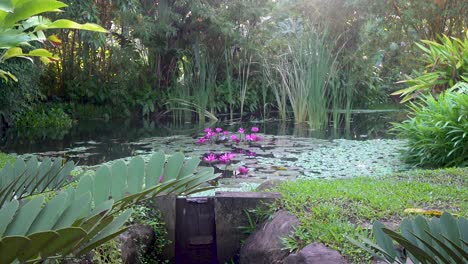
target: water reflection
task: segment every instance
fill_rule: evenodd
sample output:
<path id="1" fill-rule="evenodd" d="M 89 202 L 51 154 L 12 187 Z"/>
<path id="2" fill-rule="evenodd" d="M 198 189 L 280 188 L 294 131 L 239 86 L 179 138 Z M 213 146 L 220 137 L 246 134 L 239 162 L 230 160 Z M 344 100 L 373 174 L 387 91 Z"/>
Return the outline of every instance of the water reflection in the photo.
<path id="1" fill-rule="evenodd" d="M 260 133 L 271 135 L 292 135 L 296 137 L 327 139 L 341 138 L 362 140 L 380 138 L 389 138 L 388 130 L 390 126 L 389 122 L 401 119 L 401 112 L 380 113 L 353 114 L 349 126 L 343 124 L 337 131 L 331 128 L 324 131 L 312 130 L 305 124 L 300 125 L 289 122 L 270 121 L 266 122 L 232 123 L 214 123 L 197 124 L 182 122 L 161 121 L 157 122 L 128 120 L 115 122 L 91 121 L 83 121 L 68 130 L 42 130 L 38 131 L 30 130 L 21 131 L 11 130 L 1 131 L 0 152 L 24 154 L 29 153 L 40 153 L 45 156 L 59 156 L 78 161 L 84 164 L 98 164 L 111 160 L 136 155 L 146 147 L 135 144 L 128 144 L 145 138 L 156 137 L 168 137 L 176 135 L 184 135 L 194 138 L 198 137 L 205 127 L 220 127 L 226 130 L 236 131 L 241 125 L 249 131 L 252 126 L 260 127 Z"/>

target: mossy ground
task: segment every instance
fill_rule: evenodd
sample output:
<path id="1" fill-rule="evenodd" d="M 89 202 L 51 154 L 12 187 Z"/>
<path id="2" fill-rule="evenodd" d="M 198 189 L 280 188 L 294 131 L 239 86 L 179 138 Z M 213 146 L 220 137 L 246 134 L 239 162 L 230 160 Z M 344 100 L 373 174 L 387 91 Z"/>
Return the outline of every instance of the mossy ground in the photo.
<path id="1" fill-rule="evenodd" d="M 283 195 L 283 199 L 279 206 L 291 212 L 300 219 L 300 225 L 291 237 L 284 239 L 285 245 L 293 251 L 315 241 L 319 241 L 339 251 L 349 259 L 351 263 L 365 263 L 370 261 L 369 256 L 364 252 L 350 243 L 346 237 L 358 234 L 366 234 L 369 227 L 374 220 L 379 220 L 389 226 L 396 227 L 402 218 L 410 216 L 403 211 L 407 208 L 415 208 L 436 209 L 453 213 L 466 217 L 468 213 L 468 190 L 467 186 L 468 176 L 468 168 L 461 168 L 457 169 L 429 170 L 419 170 L 393 174 L 378 178 L 366 177 L 360 177 L 348 179 L 326 180 L 305 180 L 286 182 L 278 187 L 278 191 Z"/>
<path id="2" fill-rule="evenodd" d="M 12 163 L 15 161 L 16 157 L 13 155 L 0 152 L 0 169 L 4 167 L 7 162 Z"/>

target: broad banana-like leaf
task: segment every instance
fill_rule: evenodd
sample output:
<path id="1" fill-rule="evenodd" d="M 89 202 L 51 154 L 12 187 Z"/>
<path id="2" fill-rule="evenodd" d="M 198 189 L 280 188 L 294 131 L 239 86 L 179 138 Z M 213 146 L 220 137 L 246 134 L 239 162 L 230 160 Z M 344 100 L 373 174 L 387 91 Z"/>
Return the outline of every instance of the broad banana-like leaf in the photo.
<path id="1" fill-rule="evenodd" d="M 149 188 L 152 186 L 154 186 L 159 183 L 159 180 L 160 176 L 163 176 L 164 180 L 169 180 L 164 177 L 163 172 L 165 161 L 165 154 L 162 152 L 158 152 L 154 154 L 153 154 L 150 159 L 146 168 L 145 183 L 145 188 Z"/>
<path id="2" fill-rule="evenodd" d="M 44 203 L 44 197 L 39 195 L 27 203 L 21 205 L 16 198 L 0 207 L 0 252 L 14 252 L 15 259 L 28 263 L 44 259 L 51 256 L 55 257 L 71 254 L 82 254 L 127 230 L 123 226 L 131 213 L 131 210 L 122 211 L 136 203 L 149 198 L 174 192 L 178 194 L 184 194 L 200 190 L 199 186 L 205 182 L 216 178 L 213 168 L 197 169 L 198 162 L 193 159 L 185 160 L 182 154 L 173 155 L 166 163 L 166 157 L 164 153 L 160 152 L 153 155 L 145 168 L 144 161 L 139 157 L 135 158 L 127 165 L 121 161 L 114 163 L 111 167 L 105 166 L 100 167 L 94 176 L 82 176 L 76 186 L 71 186 Z M 27 163 L 20 161 L 5 170 L 12 181 L 2 181 L 3 184 L 11 182 L 5 187 L 10 190 L 20 189 L 12 186 L 25 186 L 25 181 L 34 183 L 27 185 L 36 192 L 40 186 L 61 186 L 71 167 L 64 170 L 56 160 L 53 164 L 50 160 L 46 160 L 38 167 L 36 159 Z M 3 242 L 4 237 L 8 241 L 14 236 L 19 244 L 35 243 L 33 247 L 29 246 L 22 249 L 17 249 L 12 245 Z M 168 176 L 161 184 L 159 178 L 161 172 Z M 173 172 L 175 176 L 168 175 Z M 52 242 L 48 241 L 53 238 Z"/>
<path id="3" fill-rule="evenodd" d="M 394 245 L 392 240 L 388 235 L 383 232 L 383 228 L 385 227 L 382 223 L 378 221 L 374 221 L 372 230 L 373 230 L 374 237 L 376 238 L 377 242 L 377 243 L 384 251 L 388 253 L 389 257 L 386 256 L 387 260 L 392 261 L 397 258 L 396 257 L 396 253 L 394 249 Z"/>
<path id="4" fill-rule="evenodd" d="M 64 19 L 60 19 L 51 23 L 45 24 L 40 25 L 35 28 L 35 31 L 39 31 L 51 29 L 69 29 L 86 30 L 104 33 L 108 32 L 107 31 L 107 30 L 100 26 L 96 24 L 90 23 L 80 24 L 70 20 Z"/>
<path id="5" fill-rule="evenodd" d="M 44 159 L 40 165 L 34 156 L 26 164 L 22 159 L 17 159 L 13 165 L 7 163 L 0 172 L 0 206 L 14 198 L 19 199 L 49 190 L 53 191 L 62 187 L 69 182 L 70 174 L 75 166 L 71 160 L 63 165 L 63 161 L 60 157 L 53 162 L 48 158 Z"/>
<path id="6" fill-rule="evenodd" d="M 13 12 L 8 13 L 0 22 L 0 28 L 9 28 L 14 26 L 18 21 L 25 20 L 33 16 L 46 12 L 54 11 L 60 8 L 68 6 L 62 2 L 54 0 L 36 0 L 34 1 L 28 1 L 30 2 L 23 1 L 19 1 L 19 3 L 15 3 L 14 7 Z"/>

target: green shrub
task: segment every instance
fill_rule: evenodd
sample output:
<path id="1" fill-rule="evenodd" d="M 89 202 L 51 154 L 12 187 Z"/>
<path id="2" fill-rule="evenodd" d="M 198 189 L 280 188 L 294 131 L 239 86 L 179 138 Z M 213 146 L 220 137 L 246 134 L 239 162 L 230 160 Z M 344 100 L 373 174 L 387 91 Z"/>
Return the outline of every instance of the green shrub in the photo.
<path id="1" fill-rule="evenodd" d="M 19 128 L 52 128 L 50 127 L 56 128 L 60 128 L 67 129 L 71 127 L 73 122 L 71 118 L 60 108 L 53 108 L 49 110 L 35 110 L 29 111 L 24 114 L 17 119 L 16 126 Z"/>
<path id="2" fill-rule="evenodd" d="M 438 99 L 431 96 L 424 96 L 422 103 L 411 103 L 410 108 L 412 113 L 410 118 L 400 123 L 394 124 L 394 130 L 402 137 L 408 139 L 408 148 L 404 153 L 404 158 L 408 163 L 425 167 L 433 167 L 468 166 L 468 93 L 460 93 L 448 92 L 440 95 Z"/>

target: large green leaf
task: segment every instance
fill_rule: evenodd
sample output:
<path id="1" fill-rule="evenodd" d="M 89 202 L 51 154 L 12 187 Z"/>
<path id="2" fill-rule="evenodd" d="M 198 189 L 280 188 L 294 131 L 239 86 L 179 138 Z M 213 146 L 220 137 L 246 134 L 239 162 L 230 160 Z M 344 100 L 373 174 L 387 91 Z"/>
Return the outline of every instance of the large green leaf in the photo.
<path id="1" fill-rule="evenodd" d="M 382 223 L 378 221 L 374 221 L 372 230 L 375 237 L 378 245 L 390 256 L 388 257 L 386 256 L 387 260 L 392 261 L 396 259 L 396 254 L 394 249 L 394 245 L 392 240 L 388 235 L 383 232 L 383 228 L 385 227 Z"/>
<path id="2" fill-rule="evenodd" d="M 6 236 L 25 235 L 41 210 L 44 201 L 44 197 L 38 196 L 24 205 L 20 207 L 18 211 L 13 220 L 12 220 L 5 233 Z"/>
<path id="3" fill-rule="evenodd" d="M 94 181 L 93 196 L 95 204 L 99 204 L 111 198 L 111 184 L 112 180 L 111 173 L 110 169 L 106 166 L 101 166 L 96 172 L 95 176 L 94 177 Z"/>
<path id="4" fill-rule="evenodd" d="M 415 259 L 419 261 L 424 264 L 426 263 L 437 264 L 436 260 L 431 257 L 431 255 L 430 255 L 421 249 L 416 245 L 401 235 L 391 230 L 384 228 L 382 230 L 394 240 L 398 242 L 401 245 L 413 255 Z"/>
<path id="5" fill-rule="evenodd" d="M 48 257 L 67 250 L 77 244 L 80 240 L 84 238 L 87 234 L 82 228 L 76 227 L 67 227 L 69 228 L 60 229 L 56 231 L 59 235 L 59 239 L 51 241 L 47 247 L 43 249 L 41 253 L 42 257 Z"/>
<path id="6" fill-rule="evenodd" d="M 128 166 L 128 174 L 127 183 L 128 187 L 127 192 L 130 194 L 134 194 L 141 191 L 142 190 L 145 174 L 145 166 L 143 158 L 139 156 L 133 158 L 130 162 Z"/>
<path id="7" fill-rule="evenodd" d="M 127 229 L 122 227 L 131 215 L 132 211 L 131 208 L 120 215 L 110 224 L 105 228 L 95 237 L 82 249 L 76 254 L 81 255 L 85 253 L 86 253 L 90 250 L 101 244 L 102 244 L 118 235 L 123 232 Z"/>
<path id="8" fill-rule="evenodd" d="M 175 154 L 171 156 L 168 160 L 164 170 L 164 179 L 166 180 L 177 179 L 182 168 L 184 161 L 184 155 L 181 153 L 175 153 Z"/>
<path id="9" fill-rule="evenodd" d="M 46 205 L 41 211 L 35 220 L 32 224 L 27 233 L 28 234 L 35 233 L 41 231 L 52 230 L 53 227 L 66 208 L 66 203 L 68 194 L 64 192 L 56 196 L 49 202 Z"/>
<path id="10" fill-rule="evenodd" d="M 10 236 L 8 237 L 3 237 L 0 241 L 0 254 L 2 263 L 12 263 L 20 254 L 23 250 L 25 248 L 29 247 L 31 242 L 28 238 L 21 236 Z"/>
<path id="11" fill-rule="evenodd" d="M 0 237 L 3 237 L 5 231 L 12 220 L 17 211 L 18 207 L 19 209 L 19 204 L 18 200 L 14 200 L 10 202 L 3 205 L 3 206 L 0 210 Z"/>
<path id="12" fill-rule="evenodd" d="M 28 247 L 22 249 L 17 256 L 18 259 L 23 262 L 28 261 L 26 260 L 37 258 L 42 251 L 49 247 L 51 243 L 55 240 L 59 239 L 60 237 L 59 233 L 52 231 L 47 231 L 43 232 L 35 233 L 27 237 L 31 242 Z"/>
<path id="13" fill-rule="evenodd" d="M 28 19 L 29 17 L 40 14 L 46 12 L 56 11 L 57 9 L 68 6 L 62 2 L 54 0 L 30 0 L 28 1 L 23 1 L 19 4 L 14 6 L 14 11 L 5 16 L 5 17 L 0 25 L 0 28 L 8 28 L 12 26 L 19 21 Z"/>
<path id="14" fill-rule="evenodd" d="M 76 199 L 71 202 L 71 203 L 62 214 L 54 226 L 54 229 L 58 229 L 65 228 L 71 226 L 78 219 L 82 216 L 84 211 L 89 209 L 88 208 L 90 207 L 88 207 L 91 202 L 91 195 L 88 191 L 88 193 L 83 194 Z"/>
<path id="15" fill-rule="evenodd" d="M 51 29 L 71 29 L 86 30 L 105 33 L 108 31 L 99 25 L 90 23 L 80 24 L 70 20 L 65 19 L 61 19 L 53 22 L 49 24 L 44 24 L 39 26 L 35 28 L 35 31 Z"/>
<path id="16" fill-rule="evenodd" d="M 159 182 L 159 177 L 163 175 L 163 171 L 165 160 L 165 154 L 162 152 L 158 152 L 154 154 L 153 154 L 148 162 L 146 169 L 145 186 L 145 188 L 149 188 L 158 184 Z M 166 178 L 163 179 L 166 180 Z"/>
<path id="17" fill-rule="evenodd" d="M 126 164 L 121 160 L 113 164 L 111 169 L 112 171 L 111 193 L 111 197 L 115 200 L 118 200 L 124 197 L 124 192 L 127 188 L 127 181 L 128 169 Z"/>

